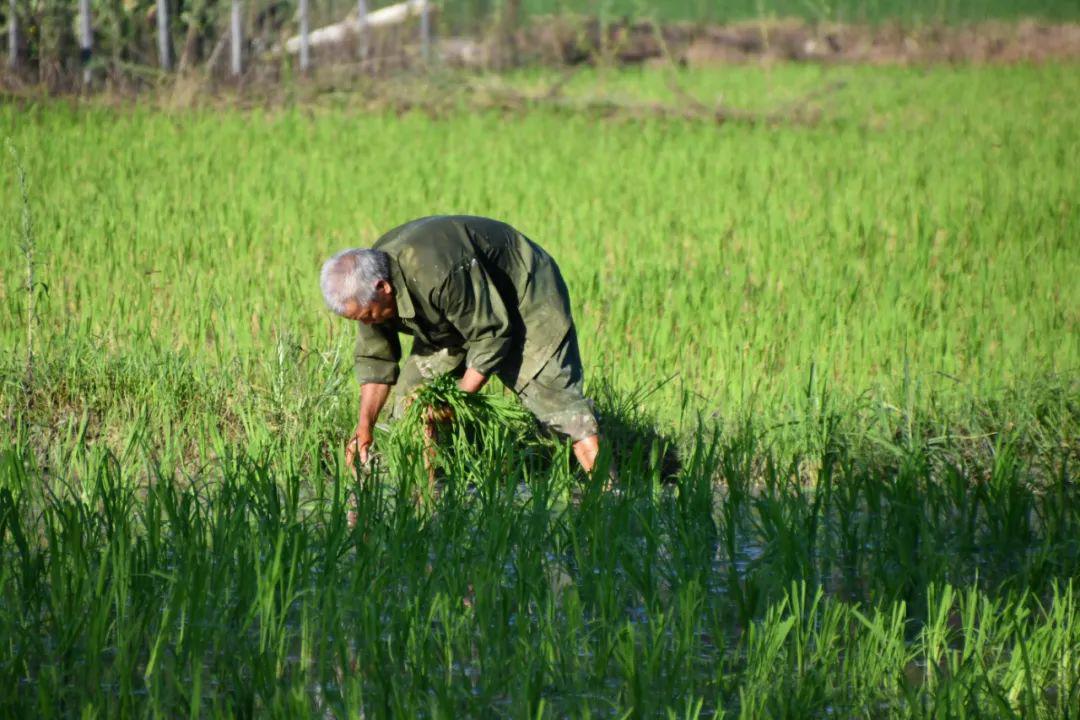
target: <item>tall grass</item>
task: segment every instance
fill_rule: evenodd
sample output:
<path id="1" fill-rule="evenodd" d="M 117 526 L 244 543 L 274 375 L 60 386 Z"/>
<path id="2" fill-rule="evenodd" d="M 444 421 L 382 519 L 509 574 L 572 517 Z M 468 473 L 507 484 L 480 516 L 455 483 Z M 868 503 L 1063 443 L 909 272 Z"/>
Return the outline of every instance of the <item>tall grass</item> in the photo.
<path id="1" fill-rule="evenodd" d="M 423 477 L 420 441 L 390 454 L 381 482 L 352 486 L 348 469 L 334 463 L 301 470 L 282 457 L 261 460 L 236 447 L 196 477 L 176 476 L 136 449 L 120 457 L 98 450 L 74 451 L 63 465 L 42 468 L 19 440 L 3 450 L 0 500 L 5 561 L 0 568 L 0 631 L 8 657 L 0 668 L 4 714 L 156 714 L 415 715 L 537 714 L 541 705 L 552 715 L 730 713 L 747 717 L 839 714 L 1067 717 L 1080 702 L 1077 608 L 1072 579 L 1080 568 L 1080 499 L 1059 455 L 1060 475 L 1037 478 L 1003 454 L 990 476 L 941 450 L 921 449 L 884 463 L 834 444 L 818 457 L 822 479 L 814 493 L 805 488 L 794 461 L 756 447 L 753 435 L 701 436 L 674 486 L 664 486 L 649 465 L 625 459 L 621 476 L 636 478 L 621 495 L 603 494 L 593 487 L 569 503 L 576 481 L 566 463 L 531 460 L 493 424 L 473 454 L 451 440 L 452 474 L 436 504 L 416 502 L 409 477 Z M 352 529 L 344 521 L 352 492 L 360 521 Z"/>
<path id="2" fill-rule="evenodd" d="M 697 409 L 731 419 L 747 407 L 774 424 L 802 418 L 811 371 L 837 402 L 857 398 L 882 416 L 900 416 L 909 406 L 961 412 L 966 398 L 993 396 L 1029 377 L 1073 373 L 1080 363 L 1075 311 L 1080 299 L 1072 270 L 1077 265 L 1078 183 L 1070 161 L 1077 147 L 1076 73 L 1065 67 L 937 71 L 785 68 L 690 74 L 685 84 L 704 98 L 722 93 L 732 105 L 770 105 L 841 77 L 849 85 L 825 102 L 823 124 L 813 128 L 724 127 L 651 121 L 598 125 L 591 119 L 540 112 L 510 120 L 493 113 L 434 120 L 414 113 L 400 118 L 325 111 L 190 112 L 174 116 L 139 109 L 5 108 L 2 124 L 26 152 L 25 163 L 41 201 L 36 213 L 51 291 L 37 310 L 57 359 L 92 354 L 152 370 L 150 357 L 177 359 L 162 366 L 193 374 L 224 372 L 236 380 L 233 390 L 191 400 L 235 406 L 280 382 L 312 389 L 302 375 L 325 354 L 345 354 L 352 333 L 321 310 L 316 286 L 304 270 L 337 248 L 371 243 L 384 228 L 431 212 L 472 212 L 506 218 L 553 253 L 568 279 L 589 375 L 627 389 L 672 378 L 649 402 L 664 419 L 693 419 Z M 0 333 L 8 349 L 20 342 L 10 318 L 24 316 L 21 295 L 5 272 Z M 650 97 L 663 91 L 662 78 L 632 73 L 596 79 Z M 9 194 L 0 199 L 0 232 L 11 238 L 19 211 Z M 23 267 L 13 244 L 0 248 L 4 268 Z M 69 381 L 87 383 L 98 368 L 84 367 Z"/>
<path id="3" fill-rule="evenodd" d="M 34 356 L 35 296 L 38 288 L 35 279 L 36 255 L 36 246 L 26 176 L 17 149 L 9 138 L 6 143 L 15 171 L 21 204 L 18 248 L 23 257 L 25 272 L 25 363 L 22 389 L 26 398 L 30 398 L 34 384 L 33 367 Z"/>

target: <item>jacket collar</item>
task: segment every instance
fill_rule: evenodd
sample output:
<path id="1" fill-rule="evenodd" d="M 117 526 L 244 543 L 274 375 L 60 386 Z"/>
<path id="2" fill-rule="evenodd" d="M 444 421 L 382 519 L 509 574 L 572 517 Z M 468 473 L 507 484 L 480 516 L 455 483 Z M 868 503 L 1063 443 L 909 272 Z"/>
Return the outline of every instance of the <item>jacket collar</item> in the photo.
<path id="1" fill-rule="evenodd" d="M 399 264 L 395 258 L 390 257 L 391 283 L 394 293 L 398 317 L 402 319 L 412 319 L 415 315 L 415 311 L 411 297 Z"/>

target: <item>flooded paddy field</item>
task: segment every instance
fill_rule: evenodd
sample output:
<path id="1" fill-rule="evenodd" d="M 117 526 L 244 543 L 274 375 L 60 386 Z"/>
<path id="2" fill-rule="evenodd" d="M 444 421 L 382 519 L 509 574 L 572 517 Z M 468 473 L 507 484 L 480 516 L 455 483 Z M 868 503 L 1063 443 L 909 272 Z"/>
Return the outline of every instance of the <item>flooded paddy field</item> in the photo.
<path id="1" fill-rule="evenodd" d="M 185 110 L 47 102 L 0 107 L 0 128 L 19 160 L 4 150 L 0 259 L 0 412 L 0 714 L 13 716 L 550 717 L 1074 717 L 1080 707 L 1080 507 L 1075 471 L 1080 457 L 1080 205 L 1080 74 L 1069 64 L 999 68 L 736 68 L 683 72 L 678 83 L 696 95 L 763 112 L 813 95 L 811 121 L 706 123 L 668 118 L 601 118 L 565 110 L 371 114 L 340 98 L 300 108 Z M 470 425 L 443 437 L 436 486 L 429 486 L 420 439 L 405 426 L 388 426 L 376 440 L 380 465 L 360 486 L 343 462 L 342 443 L 356 422 L 357 388 L 351 374 L 353 328 L 324 309 L 316 281 L 320 262 L 341 247 L 370 245 L 382 231 L 417 215 L 462 211 L 504 218 L 552 252 L 568 283 L 591 395 L 618 480 L 610 491 L 576 471 L 568 447 L 539 433 L 495 382 Z M 660 70 L 582 71 L 564 90 L 666 102 L 672 86 Z M 503 80 L 527 90 L 553 81 L 538 71 Z"/>

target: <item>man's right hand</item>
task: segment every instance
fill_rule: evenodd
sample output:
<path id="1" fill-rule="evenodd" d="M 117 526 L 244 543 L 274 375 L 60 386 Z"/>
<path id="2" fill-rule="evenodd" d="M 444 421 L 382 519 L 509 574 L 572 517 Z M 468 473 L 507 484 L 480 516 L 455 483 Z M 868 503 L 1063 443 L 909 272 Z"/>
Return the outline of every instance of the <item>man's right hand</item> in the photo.
<path id="1" fill-rule="evenodd" d="M 351 468 L 355 467 L 355 463 L 358 458 L 362 466 L 368 465 L 370 458 L 370 454 L 369 450 L 373 442 L 373 440 L 370 430 L 366 428 L 357 427 L 346 446 L 345 456 L 347 464 Z"/>
<path id="2" fill-rule="evenodd" d="M 346 444 L 346 459 L 350 468 L 354 468 L 357 458 L 362 466 L 367 466 L 370 461 L 370 450 L 373 440 L 372 431 L 380 412 L 388 397 L 390 389 L 389 385 L 377 383 L 364 383 L 361 388 L 359 422 L 352 436 Z"/>

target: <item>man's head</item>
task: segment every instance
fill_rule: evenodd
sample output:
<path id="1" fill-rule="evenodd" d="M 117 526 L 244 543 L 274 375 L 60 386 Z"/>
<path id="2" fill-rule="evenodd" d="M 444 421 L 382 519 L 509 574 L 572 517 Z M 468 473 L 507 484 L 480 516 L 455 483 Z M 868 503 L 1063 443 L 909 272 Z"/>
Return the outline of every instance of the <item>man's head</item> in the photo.
<path id="1" fill-rule="evenodd" d="M 394 294 L 395 290 L 390 281 L 390 261 L 386 253 L 377 250 L 363 249 L 348 249 L 338 253 L 323 264 L 320 281 L 323 295 L 328 307 L 341 316 L 368 324 L 378 324 L 392 319 L 397 316 Z"/>

